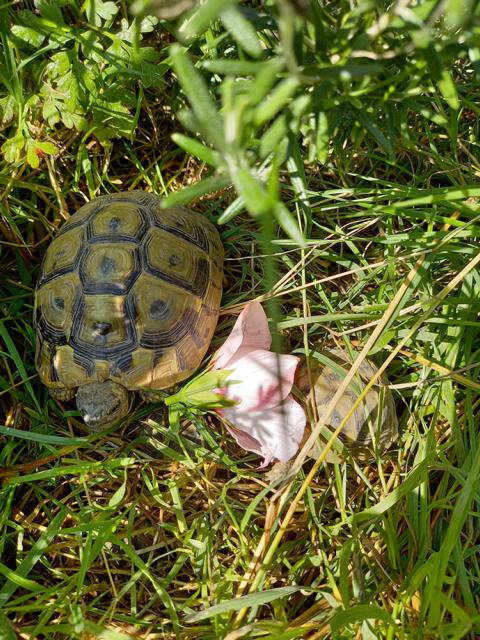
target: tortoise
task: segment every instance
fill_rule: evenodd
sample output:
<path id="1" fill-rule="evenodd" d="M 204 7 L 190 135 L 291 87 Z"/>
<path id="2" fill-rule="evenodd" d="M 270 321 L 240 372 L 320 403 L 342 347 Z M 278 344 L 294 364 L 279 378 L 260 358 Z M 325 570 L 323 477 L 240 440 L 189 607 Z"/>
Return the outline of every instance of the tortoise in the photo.
<path id="1" fill-rule="evenodd" d="M 355 459 L 366 461 L 373 458 L 375 453 L 381 453 L 391 445 L 398 435 L 398 421 L 393 396 L 384 377 L 380 377 L 370 389 L 347 421 L 339 435 L 339 446 L 334 446 L 326 457 L 327 461 L 332 462 L 338 459 L 334 449 L 342 449 L 342 444 Z M 316 409 L 318 419 L 322 418 L 326 408 L 350 368 L 353 359 L 344 350 L 336 348 L 326 352 L 319 352 L 318 358 L 310 357 L 301 364 L 297 373 L 296 384 L 306 400 L 305 407 L 311 417 L 310 424 L 314 424 L 316 418 L 312 415 L 312 406 Z M 377 373 L 378 369 L 370 360 L 365 359 L 351 382 L 338 401 L 317 441 L 308 453 L 310 457 L 317 458 L 321 452 L 322 443 L 327 442 L 331 435 L 338 427 L 373 376 Z M 311 426 L 306 432 L 305 440 L 311 433 Z"/>
<path id="2" fill-rule="evenodd" d="M 67 401 L 76 396 L 76 405 L 87 426 L 94 430 L 103 429 L 128 413 L 134 391 L 147 398 L 175 385 L 192 374 L 199 366 L 209 346 L 217 322 L 222 292 L 224 250 L 217 229 L 207 218 L 184 207 L 160 208 L 160 197 L 141 191 L 132 191 L 98 197 L 82 207 L 67 220 L 49 246 L 43 260 L 35 294 L 34 323 L 36 330 L 36 366 L 41 380 L 55 399 Z"/>

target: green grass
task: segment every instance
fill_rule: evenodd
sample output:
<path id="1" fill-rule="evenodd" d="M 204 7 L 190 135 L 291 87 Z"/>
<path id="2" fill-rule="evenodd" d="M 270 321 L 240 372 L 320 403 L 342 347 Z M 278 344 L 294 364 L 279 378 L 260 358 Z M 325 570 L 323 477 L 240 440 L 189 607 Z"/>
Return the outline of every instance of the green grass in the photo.
<path id="1" fill-rule="evenodd" d="M 476 4 L 422 2 L 389 5 L 378 2 L 291 3 L 284 0 L 245 3 L 209 1 L 167 22 L 160 4 L 126 3 L 91 0 L 86 3 L 5 3 L 0 9 L 0 253 L 0 402 L 4 418 L 0 428 L 0 638 L 45 638 L 298 638 L 474 638 L 480 636 L 479 487 L 480 254 L 479 47 L 480 20 Z M 65 217 L 94 195 L 139 187 L 189 204 L 218 223 L 226 251 L 224 299 L 212 350 L 223 342 L 241 305 L 260 296 L 277 326 L 276 345 L 293 354 L 346 343 L 386 367 L 400 421 L 400 436 L 390 451 L 370 464 L 349 458 L 336 467 L 307 459 L 287 483 L 271 485 L 256 456 L 241 451 L 213 416 L 194 416 L 170 427 L 160 405 L 136 404 L 134 413 L 107 434 L 88 434 L 71 405 L 54 403 L 39 381 L 34 368 L 33 292 L 41 258 L 50 239 Z M 192 422 L 201 439 L 191 437 Z M 145 437 L 146 424 L 156 437 Z"/>

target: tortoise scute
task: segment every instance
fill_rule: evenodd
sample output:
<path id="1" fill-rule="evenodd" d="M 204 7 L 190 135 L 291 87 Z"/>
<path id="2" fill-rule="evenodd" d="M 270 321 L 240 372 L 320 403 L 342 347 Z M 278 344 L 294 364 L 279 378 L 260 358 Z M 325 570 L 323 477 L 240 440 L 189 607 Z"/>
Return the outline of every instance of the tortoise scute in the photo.
<path id="1" fill-rule="evenodd" d="M 347 416 L 371 379 L 379 370 L 368 360 L 364 360 L 355 376 L 341 396 L 326 421 L 326 426 L 319 439 L 310 452 L 311 457 L 319 457 L 322 446 L 329 438 L 328 432 L 333 433 L 347 417 L 338 438 L 357 459 L 370 459 L 374 452 L 380 453 L 393 443 L 398 433 L 398 421 L 393 396 L 382 376 L 367 392 L 348 419 Z M 315 407 L 316 414 L 322 423 L 327 408 L 343 381 L 351 366 L 350 357 L 341 349 L 335 349 L 322 353 L 332 364 L 326 364 L 312 357 L 300 367 L 297 376 L 297 384 L 300 390 L 308 400 L 307 411 L 312 416 L 311 407 Z M 331 451 L 327 456 L 327 461 L 333 461 L 336 455 Z"/>
<path id="2" fill-rule="evenodd" d="M 171 237 L 168 232 L 152 229 L 147 236 L 145 243 L 146 250 L 145 255 L 146 260 L 145 269 L 151 274 L 164 281 L 186 290 L 201 298 L 205 296 L 211 275 L 210 262 L 204 251 L 190 244 L 182 238 Z M 175 247 L 175 257 L 171 261 L 171 246 Z"/>
<path id="3" fill-rule="evenodd" d="M 157 390 L 167 388 L 191 374 L 199 366 L 212 337 L 218 316 L 222 286 L 223 248 L 216 228 L 204 217 L 185 208 L 161 209 L 158 197 L 136 191 L 99 197 L 83 207 L 66 222 L 46 252 L 36 293 L 37 365 L 42 382 L 57 392 L 109 380 L 130 390 L 145 389 Z"/>
<path id="4" fill-rule="evenodd" d="M 97 294 L 104 293 L 113 295 L 126 293 L 140 274 L 141 264 L 141 257 L 139 247 L 133 243 L 112 243 L 106 244 L 97 244 L 86 247 L 81 259 L 79 271 L 84 293 L 89 294 Z"/>
<path id="5" fill-rule="evenodd" d="M 99 211 L 90 221 L 87 227 L 87 236 L 90 242 L 105 242 L 132 241 L 140 242 L 143 235 L 149 226 L 148 223 L 149 218 L 147 213 L 137 206 L 132 206 L 132 202 L 112 202 Z"/>
<path id="6" fill-rule="evenodd" d="M 74 228 L 53 241 L 46 254 L 42 265 L 39 285 L 43 284 L 66 273 L 70 273 L 76 270 L 82 251 L 84 240 L 84 233 L 82 228 Z"/>
<path id="7" fill-rule="evenodd" d="M 198 247 L 209 254 L 213 254 L 214 250 L 221 244 L 218 237 L 218 233 L 212 233 L 212 229 L 216 231 L 215 227 L 207 220 L 199 214 L 192 212 L 186 208 L 177 206 L 170 209 L 164 210 L 159 208 L 153 210 L 154 224 L 160 229 L 166 231 L 172 236 L 186 240 L 189 243 Z"/>
<path id="8" fill-rule="evenodd" d="M 194 310 L 189 308 L 184 310 L 180 316 L 170 323 L 162 330 L 154 331 L 144 330 L 140 339 L 140 345 L 146 347 L 163 351 L 167 347 L 171 347 L 183 340 L 187 334 L 195 335 L 195 327 L 198 322 L 198 313 Z"/>

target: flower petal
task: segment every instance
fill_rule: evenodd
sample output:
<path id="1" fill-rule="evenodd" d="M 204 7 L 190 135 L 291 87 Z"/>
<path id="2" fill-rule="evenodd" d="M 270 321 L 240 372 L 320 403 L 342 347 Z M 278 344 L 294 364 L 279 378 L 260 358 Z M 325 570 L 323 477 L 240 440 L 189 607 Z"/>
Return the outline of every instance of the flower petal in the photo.
<path id="1" fill-rule="evenodd" d="M 268 321 L 265 313 L 260 303 L 256 302 L 249 302 L 241 312 L 231 332 L 224 343 L 215 354 L 213 360 L 213 369 L 227 368 L 230 360 L 241 347 L 253 349 L 269 349 L 271 345 L 271 335 L 268 326 Z"/>
<path id="2" fill-rule="evenodd" d="M 262 444 L 256 439 L 245 431 L 243 431 L 227 424 L 224 424 L 226 428 L 240 446 L 244 449 L 255 453 L 262 456 Z"/>
<path id="3" fill-rule="evenodd" d="M 242 448 L 263 455 L 264 459 L 262 466 L 266 466 L 274 459 L 285 462 L 295 455 L 301 442 L 306 424 L 306 417 L 304 409 L 293 398 L 289 397 L 280 404 L 273 408 L 262 411 L 241 411 L 238 406 L 221 410 L 219 413 L 232 424 L 233 428 L 227 426 L 229 431 L 237 441 Z"/>
<path id="4" fill-rule="evenodd" d="M 235 356 L 229 365 L 232 370 L 227 382 L 233 382 L 226 386 L 225 395 L 228 399 L 236 401 L 240 410 L 245 411 L 262 411 L 277 405 L 288 396 L 292 388 L 296 369 L 299 361 L 299 357 L 292 355 L 278 354 L 263 350 L 251 350 L 242 348 L 237 353 L 240 357 Z"/>

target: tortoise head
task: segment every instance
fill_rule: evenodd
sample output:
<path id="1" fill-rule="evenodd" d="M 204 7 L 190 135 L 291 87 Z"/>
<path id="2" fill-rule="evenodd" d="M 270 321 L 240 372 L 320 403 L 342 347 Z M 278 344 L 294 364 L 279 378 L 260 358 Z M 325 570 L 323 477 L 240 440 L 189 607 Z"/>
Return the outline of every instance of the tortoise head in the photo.
<path id="1" fill-rule="evenodd" d="M 77 408 L 83 419 L 89 428 L 95 431 L 104 429 L 127 414 L 130 404 L 129 392 L 121 385 L 111 381 L 101 383 L 97 382 L 88 384 L 79 387 L 76 396 L 76 402 Z"/>

